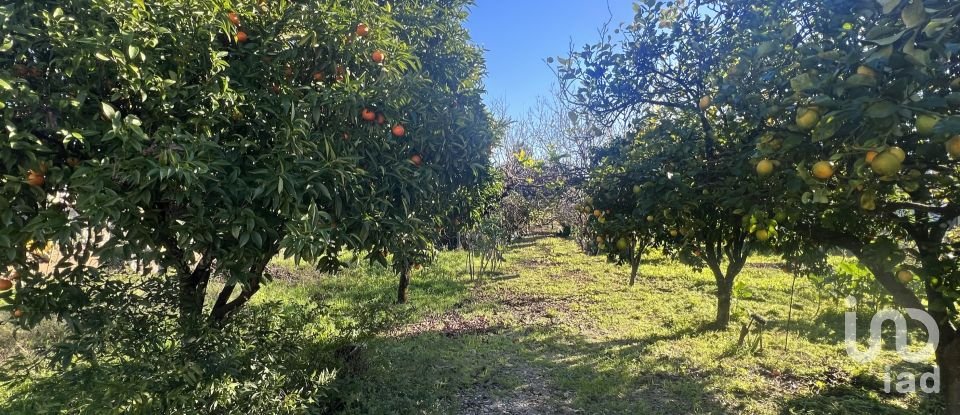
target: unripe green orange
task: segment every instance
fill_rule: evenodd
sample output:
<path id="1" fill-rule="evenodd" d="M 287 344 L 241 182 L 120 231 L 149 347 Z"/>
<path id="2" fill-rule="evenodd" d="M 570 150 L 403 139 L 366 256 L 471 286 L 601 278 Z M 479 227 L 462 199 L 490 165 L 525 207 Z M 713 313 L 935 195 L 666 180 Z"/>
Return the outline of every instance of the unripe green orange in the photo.
<path id="1" fill-rule="evenodd" d="M 819 121 L 820 117 L 819 110 L 815 107 L 805 107 L 799 109 L 797 113 L 796 120 L 797 125 L 802 129 L 807 130 L 813 129 Z"/>
<path id="2" fill-rule="evenodd" d="M 768 231 L 764 229 L 760 229 L 755 232 L 755 235 L 758 241 L 764 242 L 768 240 L 770 236 Z"/>
<path id="3" fill-rule="evenodd" d="M 863 194 L 860 199 L 860 204 L 861 208 L 868 211 L 872 211 L 876 209 L 876 200 L 874 194 Z"/>
<path id="4" fill-rule="evenodd" d="M 877 156 L 871 164 L 872 169 L 878 176 L 892 176 L 897 174 L 900 170 L 902 166 L 902 163 L 896 155 L 888 151 L 885 151 Z"/>
<path id="5" fill-rule="evenodd" d="M 924 114 L 917 116 L 916 125 L 917 130 L 919 134 L 926 136 L 932 135 L 935 127 L 939 121 L 939 118 L 935 116 L 927 114 Z"/>

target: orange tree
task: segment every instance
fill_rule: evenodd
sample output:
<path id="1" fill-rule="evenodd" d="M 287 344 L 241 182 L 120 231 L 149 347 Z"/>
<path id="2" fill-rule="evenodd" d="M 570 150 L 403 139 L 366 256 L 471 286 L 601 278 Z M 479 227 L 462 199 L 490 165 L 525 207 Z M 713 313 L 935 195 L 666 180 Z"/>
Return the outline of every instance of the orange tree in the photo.
<path id="1" fill-rule="evenodd" d="M 723 182 L 734 181 L 732 175 L 741 175 L 744 191 L 728 186 L 702 186 L 702 191 L 729 193 L 727 197 L 710 201 L 714 209 L 723 209 L 723 199 L 750 201 L 754 212 L 749 219 L 750 227 L 767 224 L 766 232 L 755 237 L 775 237 L 774 247 L 792 260 L 794 268 L 822 267 L 829 248 L 842 247 L 857 255 L 900 306 L 925 309 L 937 320 L 942 339 L 936 351 L 950 411 L 960 410 L 960 341 L 957 334 L 958 244 L 948 236 L 960 216 L 958 205 L 958 147 L 960 128 L 956 112 L 960 103 L 956 20 L 960 14 L 960 5 L 945 1 L 889 1 L 873 2 L 800 2 L 778 1 L 756 3 L 747 15 L 735 2 L 709 4 L 717 17 L 753 15 L 740 26 L 742 35 L 726 60 L 704 61 L 713 75 L 710 84 L 718 92 L 703 105 L 714 106 L 721 122 L 713 125 L 716 137 L 739 141 L 718 151 L 731 169 L 710 176 Z M 605 89 L 598 100 L 586 101 L 596 107 L 625 108 L 624 100 L 637 95 L 651 98 L 634 101 L 667 106 L 669 102 L 652 96 L 660 84 L 641 84 L 639 94 L 615 82 L 620 78 L 608 76 L 610 69 L 587 59 L 576 95 L 591 98 L 590 79 Z M 696 26 L 682 22 L 686 43 L 699 50 L 725 50 L 730 44 L 726 39 L 707 39 L 697 35 Z M 666 8 L 659 16 L 673 20 L 662 22 L 664 32 L 677 31 L 677 23 L 693 12 Z M 648 67 L 656 60 L 645 59 L 634 66 Z M 790 16 L 777 16 L 776 10 L 790 10 Z M 735 121 L 748 128 L 727 129 Z M 664 79 L 680 79 L 660 70 Z M 656 29 L 648 37 L 666 36 Z M 711 121 L 710 109 L 700 121 Z M 679 151 L 663 161 L 684 156 Z M 680 64 L 684 61 L 675 57 L 668 62 Z"/>
<path id="2" fill-rule="evenodd" d="M 741 150 L 764 131 L 740 114 L 715 105 L 713 101 L 723 93 L 719 83 L 732 55 L 752 47 L 761 35 L 753 30 L 759 20 L 784 17 L 785 9 L 769 5 L 757 7 L 742 2 L 676 3 L 650 2 L 636 5 L 635 21 L 623 28 L 625 38 L 621 44 L 602 42 L 572 53 L 570 59 L 559 59 L 558 73 L 568 99 L 596 118 L 612 123 L 634 118 L 635 140 L 627 140 L 618 151 L 626 156 L 608 161 L 631 180 L 642 182 L 637 203 L 641 214 L 661 223 L 665 231 L 658 234 L 665 250 L 693 265 L 708 268 L 716 279 L 718 302 L 716 326 L 723 329 L 728 325 L 734 281 L 750 253 L 777 233 L 777 212 L 761 209 L 758 201 L 769 196 L 767 191 L 754 185 L 760 179 L 742 172 L 754 170 L 753 157 Z"/>
<path id="3" fill-rule="evenodd" d="M 434 210 L 410 217 L 396 212 L 393 207 L 446 186 L 468 185 L 484 160 L 483 139 L 487 127 L 476 87 L 456 89 L 468 110 L 452 113 L 438 103 L 452 95 L 435 83 L 475 82 L 478 54 L 421 56 L 423 43 L 448 36 L 462 39 L 461 17 L 444 15 L 451 23 L 420 33 L 401 26 L 390 5 L 370 0 L 345 5 L 338 1 L 264 2 L 233 6 L 227 1 L 135 1 L 77 0 L 68 2 L 24 1 L 1 9 L 4 37 L 0 62 L 0 100 L 7 143 L 0 151 L 1 256 L 8 276 L 17 275 L 15 289 L 0 293 L 19 323 L 31 326 L 52 313 L 71 320 L 89 301 L 84 287 L 108 277 L 107 265 L 135 259 L 146 272 L 165 272 L 172 277 L 163 289 L 176 294 L 180 321 L 222 320 L 249 301 L 269 277 L 263 271 L 277 253 L 330 266 L 344 249 L 400 251 L 402 231 L 431 220 Z M 39 272 L 42 257 L 33 248 L 50 243 L 57 249 L 48 272 Z M 206 300 L 207 284 L 216 275 L 226 283 L 210 305 Z M 471 129 L 477 135 L 436 133 L 447 123 Z M 442 68 L 441 60 L 455 68 L 443 74 L 426 71 L 426 62 Z M 439 17 L 424 10 L 420 25 Z M 409 7 L 406 17 L 424 8 Z"/>
<path id="4" fill-rule="evenodd" d="M 420 71 L 406 75 L 408 94 L 418 98 L 405 104 L 401 120 L 390 123 L 393 144 L 409 157 L 398 170 L 381 169 L 372 171 L 377 186 L 376 194 L 384 196 L 375 207 L 370 259 L 386 264 L 383 252 L 393 253 L 392 266 L 399 276 L 397 303 L 406 303 L 411 270 L 427 263 L 434 257 L 435 245 L 451 218 L 450 212 L 455 206 L 468 212 L 480 206 L 471 206 L 475 202 L 482 202 L 478 193 L 492 182 L 489 162 L 496 134 L 496 126 L 481 99 L 483 90 L 482 79 L 484 73 L 482 49 L 470 43 L 468 34 L 462 26 L 467 16 L 468 1 L 398 2 L 393 8 L 393 16 L 398 24 L 406 29 L 398 33 L 398 38 L 412 49 L 420 51 L 417 55 Z"/>
<path id="5" fill-rule="evenodd" d="M 787 91 L 777 99 L 763 100 L 769 133 L 765 141 L 758 144 L 757 156 L 782 163 L 784 169 L 769 186 L 782 191 L 784 208 L 793 207 L 795 221 L 787 226 L 783 237 L 794 240 L 801 253 L 816 245 L 844 247 L 857 255 L 900 306 L 927 310 L 938 323 L 941 337 L 936 353 L 950 412 L 960 411 L 960 342 L 957 307 L 960 296 L 960 245 L 948 236 L 960 217 L 960 116 L 960 70 L 958 52 L 960 5 L 949 1 L 893 0 L 867 3 L 843 2 L 817 4 L 811 16 L 830 16 L 826 19 L 801 19 L 790 37 L 771 30 L 769 56 L 743 59 L 742 72 L 748 79 L 729 78 L 730 89 L 766 94 L 770 91 Z"/>
<path id="6" fill-rule="evenodd" d="M 588 222 L 594 235 L 597 252 L 605 253 L 609 259 L 619 264 L 627 264 L 631 266 L 630 287 L 635 284 L 643 254 L 657 243 L 667 231 L 662 221 L 657 221 L 653 211 L 656 207 L 656 195 L 646 194 L 652 186 L 642 170 L 632 163 L 628 154 L 633 154 L 637 151 L 633 145 L 633 137 L 617 140 L 597 151 L 598 164 L 593 171 L 585 189 L 588 196 L 581 208 L 588 217 Z"/>

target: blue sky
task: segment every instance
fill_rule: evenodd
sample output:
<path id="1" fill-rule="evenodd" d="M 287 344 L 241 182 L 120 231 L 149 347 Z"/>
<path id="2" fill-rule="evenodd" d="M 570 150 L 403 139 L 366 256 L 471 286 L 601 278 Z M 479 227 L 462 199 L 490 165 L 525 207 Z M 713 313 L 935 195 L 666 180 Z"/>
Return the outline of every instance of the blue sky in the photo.
<path id="1" fill-rule="evenodd" d="M 613 16 L 612 25 L 631 21 L 633 16 L 632 0 L 476 0 L 476 5 L 472 7 L 467 26 L 475 42 L 486 49 L 488 75 L 486 81 L 488 103 L 501 98 L 506 100 L 511 114 L 516 115 L 524 113 L 535 101 L 537 97 L 547 95 L 555 77 L 543 60 L 548 57 L 567 55 L 571 39 L 578 47 L 588 43 L 596 43 L 600 26 Z"/>

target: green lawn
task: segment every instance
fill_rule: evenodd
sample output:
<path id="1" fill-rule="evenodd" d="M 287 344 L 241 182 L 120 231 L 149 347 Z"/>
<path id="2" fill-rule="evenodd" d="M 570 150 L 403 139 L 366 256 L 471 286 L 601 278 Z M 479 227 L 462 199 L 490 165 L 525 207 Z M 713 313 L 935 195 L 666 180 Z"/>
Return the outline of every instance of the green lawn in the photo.
<path id="1" fill-rule="evenodd" d="M 843 308 L 826 300 L 817 312 L 817 299 L 810 283 L 799 279 L 789 349 L 784 348 L 792 277 L 776 268 L 777 258 L 755 257 L 739 277 L 751 291 L 735 302 L 735 328 L 721 332 L 706 329 L 715 312 L 712 277 L 654 254 L 645 259 L 636 287 L 627 287 L 628 269 L 606 263 L 604 258 L 584 256 L 573 242 L 555 238 L 530 238 L 509 249 L 503 271 L 475 285 L 464 273 L 464 253 L 443 253 L 436 265 L 415 274 L 408 306 L 393 306 L 395 276 L 383 269 L 360 267 L 335 276 L 319 275 L 280 263 L 292 271 L 289 279 L 276 282 L 256 297 L 258 304 L 324 305 L 317 342 L 337 336 L 355 339 L 348 357 L 332 360 L 339 373 L 327 398 L 338 413 L 520 413 L 659 414 L 670 413 L 823 414 L 895 414 L 932 413 L 936 404 L 919 395 L 888 395 L 883 393 L 883 368 L 899 361 L 888 351 L 880 361 L 860 366 L 847 357 L 843 347 Z M 739 326 L 752 312 L 769 320 L 762 351 L 752 351 L 749 344 L 738 348 Z M 0 340 L 6 348 L 37 340 L 28 336 L 14 339 L 0 327 Z M 8 396 L 31 396 L 28 385 L 6 391 Z M 37 377 L 49 381 L 57 379 L 51 373 Z M 49 327 L 42 334 L 45 339 L 55 335 Z M 922 365 L 911 369 L 918 373 L 930 367 Z M 861 327 L 870 321 L 862 315 Z M 370 327 L 380 328 L 370 336 Z"/>

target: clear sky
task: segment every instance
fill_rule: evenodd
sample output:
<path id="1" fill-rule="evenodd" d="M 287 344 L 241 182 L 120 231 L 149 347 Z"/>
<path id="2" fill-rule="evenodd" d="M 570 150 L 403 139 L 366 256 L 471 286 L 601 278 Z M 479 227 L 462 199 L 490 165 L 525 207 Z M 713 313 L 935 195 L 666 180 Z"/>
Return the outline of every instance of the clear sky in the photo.
<path id="1" fill-rule="evenodd" d="M 547 95 L 554 80 L 553 73 L 544 61 L 547 57 L 564 56 L 568 54 L 571 40 L 578 48 L 587 43 L 595 43 L 599 40 L 598 29 L 612 17 L 612 26 L 633 20 L 632 0 L 476 0 L 476 5 L 472 7 L 467 26 L 475 42 L 487 50 L 486 55 L 488 74 L 486 81 L 488 103 L 498 99 L 505 99 L 511 114 L 522 114 L 534 103 L 537 97 Z"/>

